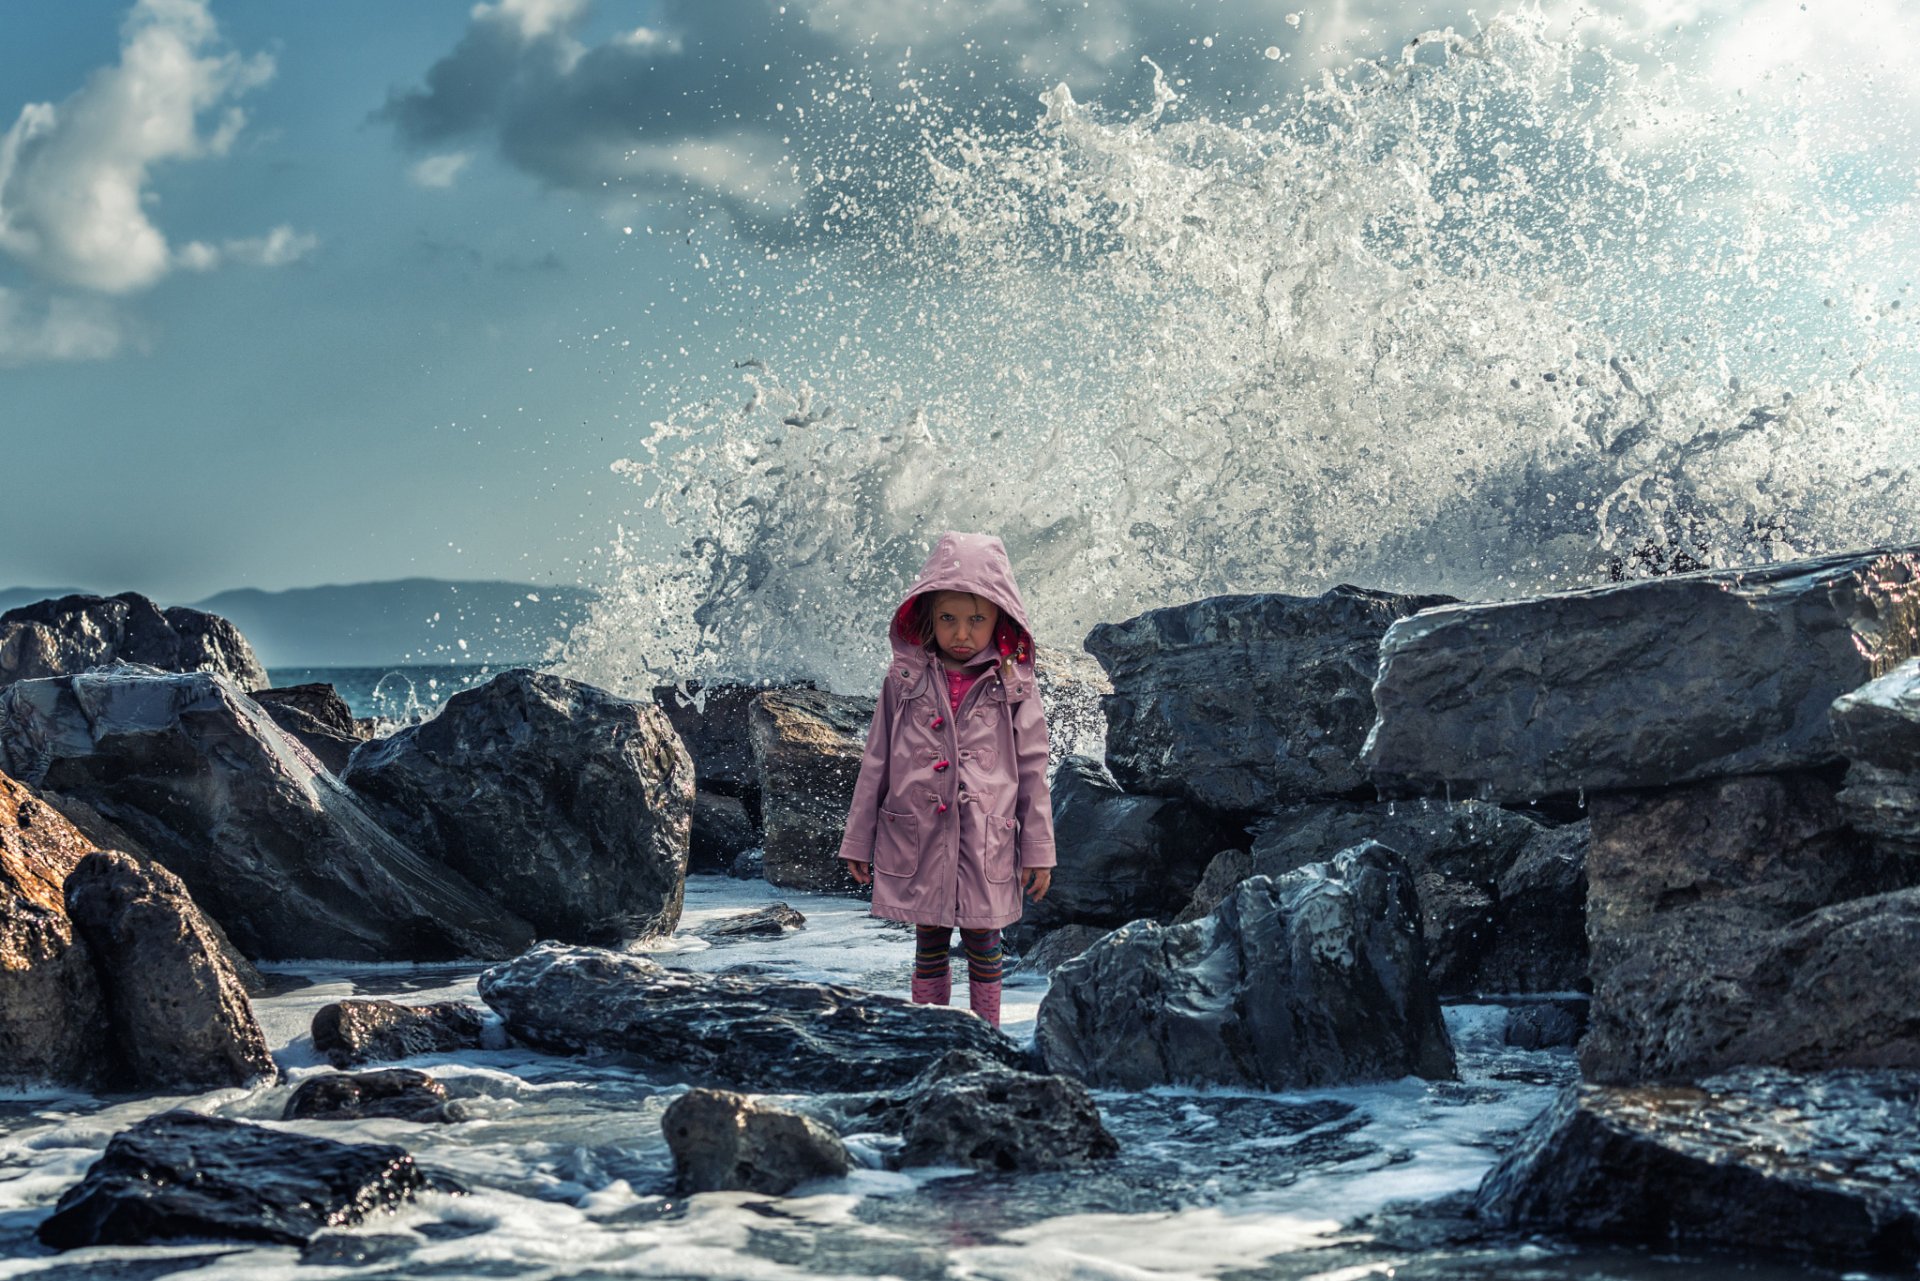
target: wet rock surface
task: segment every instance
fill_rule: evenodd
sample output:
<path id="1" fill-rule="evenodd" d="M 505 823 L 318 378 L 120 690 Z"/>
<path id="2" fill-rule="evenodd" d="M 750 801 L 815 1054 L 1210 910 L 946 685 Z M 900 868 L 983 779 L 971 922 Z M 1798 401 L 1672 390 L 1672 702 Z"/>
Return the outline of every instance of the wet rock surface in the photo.
<path id="1" fill-rule="evenodd" d="M 331 1072 L 303 1081 L 290 1098 L 283 1113 L 283 1120 L 355 1120 L 387 1118 L 426 1124 L 455 1122 L 465 1119 L 465 1109 L 457 1102 L 449 1102 L 445 1086 L 427 1073 L 411 1069 L 395 1068 L 363 1072 Z"/>
<path id="2" fill-rule="evenodd" d="M 908 1087 L 875 1110 L 884 1128 L 897 1131 L 904 1141 L 892 1158 L 896 1166 L 950 1166 L 1006 1173 L 1070 1169 L 1118 1155 L 1118 1144 L 1101 1122 L 1099 1111 L 1084 1085 L 1071 1077 L 1015 1070 L 967 1052 L 952 1052 L 923 1071 Z"/>
<path id="3" fill-rule="evenodd" d="M 195 900 L 248 956 L 267 959 L 310 957 L 388 961 L 512 955 L 533 937 L 523 920 L 484 898 L 461 878 L 404 846 L 230 681 L 207 673 L 174 674 L 122 666 L 56 679 L 19 682 L 0 692 L 0 766 L 94 808 L 127 831 L 185 883 Z"/>
<path id="4" fill-rule="evenodd" d="M 759 845 L 760 835 L 744 801 L 737 798 L 697 789 L 692 804 L 688 864 L 689 871 L 727 871 L 741 854 Z"/>
<path id="5" fill-rule="evenodd" d="M 22 680 L 68 675 L 121 660 L 174 672 L 209 671 L 229 678 L 244 691 L 266 687 L 268 676 L 239 630 L 221 617 L 185 607 L 162 609 L 146 597 L 130 592 L 110 597 L 74 595 L 39 602 L 0 614 L 0 687 Z"/>
<path id="6" fill-rule="evenodd" d="M 244 987 L 181 881 L 163 867 L 117 852 L 96 851 L 83 858 L 65 883 L 67 911 L 92 956 L 100 982 L 110 1034 L 109 1053 L 123 1084 L 141 1088 L 212 1088 L 273 1079 L 278 1073 Z"/>
<path id="7" fill-rule="evenodd" d="M 1418 903 L 1404 859 L 1371 842 L 1280 878 L 1250 877 L 1206 919 L 1169 928 L 1143 922 L 1116 931 L 1055 971 L 1035 1026 L 1037 1045 L 1048 1066 L 1094 1084 L 1136 1089 L 1175 1081 L 1292 1089 L 1419 1075 L 1438 1079 L 1454 1075 L 1454 1059 L 1436 995 L 1427 977 Z"/>
<path id="8" fill-rule="evenodd" d="M 301 1244 L 324 1228 L 358 1224 L 379 1211 L 393 1209 L 431 1184 L 403 1149 L 388 1145 L 352 1145 L 176 1110 L 152 1117 L 113 1137 L 104 1154 L 37 1229 L 41 1242 L 60 1251 L 94 1245 L 136 1245 L 197 1238 Z"/>
<path id="9" fill-rule="evenodd" d="M 1539 1050 L 1574 1046 L 1586 1032 L 1590 1003 L 1585 1000 L 1543 1001 L 1510 1008 L 1502 1036 L 1506 1045 L 1525 1050 Z"/>
<path id="10" fill-rule="evenodd" d="M 1215 855 L 1208 863 L 1188 903 L 1172 920 L 1171 924 L 1182 924 L 1208 915 L 1239 882 L 1254 874 L 1252 856 L 1247 850 L 1225 850 Z"/>
<path id="11" fill-rule="evenodd" d="M 1066 925 L 1050 930 L 1035 941 L 1021 955 L 1021 969 L 1049 975 L 1061 965 L 1080 955 L 1110 931 L 1103 927 L 1083 925 Z"/>
<path id="12" fill-rule="evenodd" d="M 1453 793 L 1514 802 L 1583 790 L 1630 789 L 1827 764 L 1839 755 L 1826 712 L 1836 698 L 1920 650 L 1915 628 L 1920 548 L 1842 554 L 1742 570 L 1714 570 L 1491 604 L 1446 606 L 1393 625 L 1380 645 L 1376 722 L 1363 753 L 1364 769 L 1384 795 Z"/>
<path id="13" fill-rule="evenodd" d="M 108 1035 L 104 1001 L 86 943 L 76 933 L 65 908 L 63 886 L 67 876 L 94 848 L 92 842 L 53 808 L 16 780 L 0 773 L 0 1085 L 50 1081 L 92 1086 L 103 1081 Z"/>
<path id="14" fill-rule="evenodd" d="M 412 847 L 455 870 L 499 905 L 530 922 L 541 937 L 609 944 L 670 934 L 680 916 L 694 786 L 692 761 L 661 709 L 550 674 L 517 669 L 452 696 L 434 719 L 358 749 L 342 780 Z"/>
<path id="15" fill-rule="evenodd" d="M 764 838 L 763 875 L 772 884 L 792 888 L 829 891 L 848 890 L 852 884 L 837 856 L 875 705 L 873 699 L 838 695 L 807 689 L 769 691 L 756 697 L 749 710 L 750 733 L 759 777 Z"/>
<path id="16" fill-rule="evenodd" d="M 760 779 L 750 729 L 750 707 L 756 698 L 772 689 L 811 688 L 811 684 L 789 687 L 719 682 L 705 687 L 695 680 L 684 691 L 676 686 L 655 687 L 654 700 L 667 716 L 694 760 L 698 788 L 744 800 L 751 811 L 758 806 Z"/>
<path id="17" fill-rule="evenodd" d="M 342 774 L 353 749 L 374 736 L 369 726 L 353 717 L 349 706 L 331 684 L 308 683 L 289 687 L 255 690 L 251 696 L 281 729 L 302 743 L 330 773 Z"/>
<path id="18" fill-rule="evenodd" d="M 456 1001 L 439 1002 L 428 1005 L 408 1005 L 384 1000 L 355 998 L 331 1003 L 316 1012 L 310 1029 L 314 1045 L 337 1068 L 483 1047 L 486 1018 L 484 1011 Z"/>
<path id="19" fill-rule="evenodd" d="M 614 1054 L 680 1079 L 755 1091 L 881 1089 L 901 1085 L 948 1050 L 968 1049 L 1013 1066 L 1023 1062 L 1024 1054 L 1002 1034 L 964 1010 L 928 1007 L 848 987 L 771 978 L 711 976 L 665 968 L 644 958 L 595 949 L 541 944 L 512 962 L 485 970 L 479 981 L 480 996 L 502 1017 L 511 1036 L 552 1054 Z"/>
<path id="20" fill-rule="evenodd" d="M 754 911 L 706 923 L 691 932 L 716 944 L 758 938 L 779 937 L 805 927 L 806 917 L 785 903 L 777 903 Z"/>
<path id="21" fill-rule="evenodd" d="M 1910 1267 L 1920 1258 L 1920 1075 L 1912 1072 L 1830 1072 L 1805 1077 L 1763 1068 L 1708 1078 L 1695 1087 L 1571 1087 L 1542 1115 L 1483 1182 L 1475 1198 L 1480 1215 L 1497 1224 L 1616 1239 L 1716 1245 L 1765 1254 L 1792 1252 L 1825 1262 Z"/>
<path id="22" fill-rule="evenodd" d="M 1373 689 L 1381 639 L 1394 620 L 1452 601 L 1451 597 L 1398 595 L 1341 585 L 1316 598 L 1271 594 L 1214 597 L 1146 613 L 1122 623 L 1095 626 L 1084 645 L 1106 669 L 1116 692 L 1105 701 L 1108 729 L 1106 762 L 1128 791 L 1181 797 L 1226 812 L 1257 812 L 1295 800 L 1355 793 L 1367 783 L 1356 759 L 1374 718 Z"/>
<path id="23" fill-rule="evenodd" d="M 842 1177 L 852 1168 L 852 1159 L 838 1136 L 811 1118 L 728 1091 L 696 1087 L 670 1105 L 662 1117 L 662 1128 L 673 1156 L 676 1186 L 685 1193 L 738 1190 L 780 1195 L 811 1179 Z"/>
<path id="24" fill-rule="evenodd" d="M 1885 675 L 1835 700 L 1829 717 L 1841 750 L 1852 762 L 1838 800 L 1848 820 L 1890 854 L 1905 858 L 1920 857 L 1920 660 L 1909 660 Z"/>
<path id="25" fill-rule="evenodd" d="M 1613 794 L 1592 799 L 1593 841 L 1587 864 L 1593 988 L 1592 1030 L 1581 1045 L 1581 1065 L 1592 1080 L 1616 1084 L 1686 1079 L 1740 1065 L 1831 1066 L 1920 1066 L 1920 1024 L 1908 1013 L 1920 997 L 1907 957 L 1920 941 L 1920 890 L 1888 891 L 1913 875 L 1913 868 L 1877 856 L 1845 825 L 1829 781 L 1806 773 L 1728 779 L 1653 792 Z"/>

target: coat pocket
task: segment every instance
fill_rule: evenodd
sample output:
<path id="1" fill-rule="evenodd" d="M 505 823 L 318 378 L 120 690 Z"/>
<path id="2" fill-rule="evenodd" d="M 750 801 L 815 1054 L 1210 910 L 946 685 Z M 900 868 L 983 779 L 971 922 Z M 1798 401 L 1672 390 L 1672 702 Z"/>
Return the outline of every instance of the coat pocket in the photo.
<path id="1" fill-rule="evenodd" d="M 983 867 L 985 879 L 993 884 L 1004 884 L 1014 879 L 1018 871 L 1014 848 L 1014 840 L 1018 825 L 1015 819 L 989 815 L 986 820 L 987 838 Z"/>
<path id="2" fill-rule="evenodd" d="M 911 812 L 898 812 L 882 807 L 879 812 L 879 821 L 875 845 L 875 870 L 884 876 L 912 877 L 917 871 L 920 858 L 919 815 Z"/>

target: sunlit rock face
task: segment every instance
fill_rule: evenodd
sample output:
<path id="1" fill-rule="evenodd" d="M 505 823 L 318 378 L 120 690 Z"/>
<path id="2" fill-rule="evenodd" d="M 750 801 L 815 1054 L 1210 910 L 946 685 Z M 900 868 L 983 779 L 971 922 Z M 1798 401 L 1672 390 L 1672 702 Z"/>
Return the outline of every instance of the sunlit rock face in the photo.
<path id="1" fill-rule="evenodd" d="M 1834 701 L 1830 714 L 1834 733 L 1850 764 L 1838 802 L 1850 822 L 1889 852 L 1907 858 L 1920 857 L 1920 658 L 1902 663 L 1893 670 Z"/>
<path id="2" fill-rule="evenodd" d="M 1655 1244 L 1661 1247 L 1711 1245 L 1772 1255 L 1787 1252 L 1823 1262 L 1909 1267 L 1920 1258 L 1920 1112 L 1920 1074 L 1888 1071 L 1837 1071 L 1804 1076 L 1764 1068 L 1711 1077 L 1692 1087 L 1610 1087 L 1588 1084 L 1571 1087 L 1532 1125 L 1477 1190 L 1477 1207 L 1482 1217 L 1506 1226 Z"/>
<path id="3" fill-rule="evenodd" d="M 120 660 L 172 671 L 209 671 L 228 677 L 244 690 L 265 688 L 268 677 L 243 635 L 223 617 L 184 607 L 162 609 L 146 597 L 130 592 L 111 597 L 76 595 L 35 603 L 0 614 L 0 687 L 21 680 L 66 675 Z"/>
<path id="4" fill-rule="evenodd" d="M 1170 928 L 1143 921 L 1110 933 L 1055 970 L 1035 1028 L 1037 1045 L 1048 1066 L 1096 1085 L 1130 1088 L 1184 1082 L 1292 1089 L 1416 1075 L 1443 1079 L 1455 1073 L 1453 1053 L 1426 969 L 1418 900 L 1405 861 L 1382 845 L 1368 843 L 1277 879 L 1254 877 L 1242 882 L 1210 916 Z"/>
<path id="5" fill-rule="evenodd" d="M 1449 606 L 1394 624 L 1381 644 L 1376 721 L 1361 758 L 1368 776 L 1386 794 L 1458 795 L 1509 802 L 1824 765 L 1841 755 L 1827 716 L 1834 699 L 1920 650 L 1920 548 L 1844 554 L 1740 570 L 1712 571 L 1491 604 Z"/>

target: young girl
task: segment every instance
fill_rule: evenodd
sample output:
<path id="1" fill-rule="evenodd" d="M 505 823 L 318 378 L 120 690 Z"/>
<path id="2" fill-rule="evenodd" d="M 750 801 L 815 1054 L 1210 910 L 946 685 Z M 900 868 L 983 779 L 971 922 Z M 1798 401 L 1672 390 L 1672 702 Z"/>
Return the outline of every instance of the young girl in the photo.
<path id="1" fill-rule="evenodd" d="M 1021 887 L 1037 902 L 1047 893 L 1055 861 L 1045 721 L 1033 674 L 1033 644 L 1005 548 L 996 536 L 944 533 L 895 615 L 889 632 L 894 656 L 878 701 L 839 854 L 857 882 L 873 884 L 872 914 L 917 925 L 916 961 L 911 988 L 913 1002 L 946 1005 L 950 998 L 949 953 L 952 927 L 959 926 L 969 968 L 971 1009 L 998 1027 L 1000 999 L 1000 929 L 1021 918 Z"/>

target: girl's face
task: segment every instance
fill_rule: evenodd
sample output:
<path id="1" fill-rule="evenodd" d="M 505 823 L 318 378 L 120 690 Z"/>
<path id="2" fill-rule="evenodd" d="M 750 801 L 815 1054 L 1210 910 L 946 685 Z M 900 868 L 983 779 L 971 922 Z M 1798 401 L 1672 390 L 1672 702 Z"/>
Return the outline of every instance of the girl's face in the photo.
<path id="1" fill-rule="evenodd" d="M 998 618 L 998 609 L 992 602 L 982 597 L 960 592 L 938 592 L 930 603 L 935 643 L 944 657 L 961 662 L 971 659 L 990 643 Z"/>

